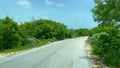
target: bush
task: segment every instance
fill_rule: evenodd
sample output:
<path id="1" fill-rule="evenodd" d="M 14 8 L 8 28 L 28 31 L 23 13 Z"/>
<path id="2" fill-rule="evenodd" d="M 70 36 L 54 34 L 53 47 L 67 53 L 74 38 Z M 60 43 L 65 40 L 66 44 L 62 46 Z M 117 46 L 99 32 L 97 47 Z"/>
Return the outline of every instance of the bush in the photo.
<path id="1" fill-rule="evenodd" d="M 20 36 L 18 32 L 18 24 L 11 19 L 12 18 L 7 17 L 4 19 L 0 19 L 0 50 L 10 49 L 14 48 L 18 46 L 18 43 Z"/>
<path id="2" fill-rule="evenodd" d="M 103 50 L 102 48 L 104 47 L 103 42 L 106 46 L 107 45 L 108 35 L 106 32 L 101 32 L 103 33 L 99 33 L 94 35 L 90 37 L 89 38 L 89 42 L 91 43 L 93 51 L 95 54 L 101 54 Z M 103 38 L 104 38 L 104 39 L 103 40 Z M 105 49 L 104 48 L 104 50 L 105 50 Z"/>
<path id="3" fill-rule="evenodd" d="M 51 38 L 53 39 L 46 39 L 50 42 L 53 42 L 58 40 L 55 38 Z"/>
<path id="4" fill-rule="evenodd" d="M 41 41 L 37 39 L 33 37 L 34 38 L 27 38 L 23 41 L 22 46 L 28 45 L 29 44 L 33 44 L 38 45 L 40 42 Z"/>
<path id="5" fill-rule="evenodd" d="M 119 66 L 120 66 L 120 59 L 119 61 L 120 57 L 120 37 L 119 30 L 114 28 L 110 28 L 110 29 L 106 31 L 105 29 L 105 32 L 97 33 L 99 34 L 94 34 L 93 36 L 89 37 L 88 41 L 89 41 L 92 46 L 93 53 L 97 54 L 98 55 L 103 59 L 104 59 L 106 63 L 112 66 L 116 66 L 116 68 Z"/>

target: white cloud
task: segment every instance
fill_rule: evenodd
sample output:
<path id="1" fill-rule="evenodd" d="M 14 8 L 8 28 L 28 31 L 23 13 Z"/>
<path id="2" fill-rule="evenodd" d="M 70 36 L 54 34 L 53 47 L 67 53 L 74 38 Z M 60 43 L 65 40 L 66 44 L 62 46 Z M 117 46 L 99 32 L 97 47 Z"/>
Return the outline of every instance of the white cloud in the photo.
<path id="1" fill-rule="evenodd" d="M 53 2 L 48 0 L 45 0 L 45 5 L 48 5 L 49 6 L 53 4 Z"/>
<path id="2" fill-rule="evenodd" d="M 17 4 L 25 8 L 30 8 L 31 7 L 31 3 L 27 0 L 19 0 Z"/>
<path id="3" fill-rule="evenodd" d="M 48 19 L 48 16 L 46 15 L 41 16 L 42 19 Z"/>
<path id="4" fill-rule="evenodd" d="M 66 6 L 62 3 L 57 4 L 58 7 L 62 7 L 62 8 Z"/>
<path id="5" fill-rule="evenodd" d="M 45 5 L 50 6 L 52 5 L 58 7 L 62 8 L 66 6 L 62 3 L 54 3 L 53 1 L 47 0 L 43 0 L 45 1 Z"/>

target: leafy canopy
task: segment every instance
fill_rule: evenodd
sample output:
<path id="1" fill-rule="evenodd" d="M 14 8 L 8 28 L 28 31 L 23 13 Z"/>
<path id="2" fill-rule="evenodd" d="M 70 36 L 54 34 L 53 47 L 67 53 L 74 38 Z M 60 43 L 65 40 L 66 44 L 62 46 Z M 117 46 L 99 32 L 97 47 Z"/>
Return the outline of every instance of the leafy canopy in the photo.
<path id="1" fill-rule="evenodd" d="M 94 16 L 94 20 L 97 22 L 98 22 L 102 25 L 106 25 L 107 24 L 112 25 L 117 23 L 115 22 L 120 22 L 120 0 L 94 0 L 94 1 L 96 5 L 92 10 Z"/>

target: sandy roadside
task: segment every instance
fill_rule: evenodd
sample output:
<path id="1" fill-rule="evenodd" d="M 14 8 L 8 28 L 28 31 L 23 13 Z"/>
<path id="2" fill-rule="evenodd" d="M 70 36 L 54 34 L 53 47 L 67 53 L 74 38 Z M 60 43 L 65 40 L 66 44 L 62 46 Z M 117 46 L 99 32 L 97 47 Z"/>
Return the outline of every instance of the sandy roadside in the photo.
<path id="1" fill-rule="evenodd" d="M 22 52 L 20 51 L 16 52 L 6 53 L 0 54 L 0 59 L 2 59 L 6 57 L 11 56 L 15 54 Z"/>
<path id="2" fill-rule="evenodd" d="M 92 67 L 95 68 L 110 68 L 108 67 L 104 64 L 103 63 L 101 59 L 97 56 L 92 53 L 91 47 L 87 42 L 85 48 L 85 49 L 88 55 L 88 57 L 89 57 L 92 64 Z"/>

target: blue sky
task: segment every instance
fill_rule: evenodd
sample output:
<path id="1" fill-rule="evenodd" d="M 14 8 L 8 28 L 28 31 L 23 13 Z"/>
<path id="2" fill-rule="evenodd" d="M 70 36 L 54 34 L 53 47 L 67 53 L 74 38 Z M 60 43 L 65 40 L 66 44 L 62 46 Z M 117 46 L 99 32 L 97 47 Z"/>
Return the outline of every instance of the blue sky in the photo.
<path id="1" fill-rule="evenodd" d="M 97 22 L 96 24 L 93 20 L 93 18 L 91 10 L 90 12 L 91 8 L 93 8 L 95 4 L 94 4 L 93 0 L 0 0 L 0 18 L 5 18 L 3 17 L 9 16 L 17 22 L 21 23 L 19 22 L 31 21 L 33 16 L 34 16 L 34 19 L 49 19 L 57 21 L 63 23 L 69 27 L 67 28 L 92 28 L 96 26 L 97 26 Z"/>

